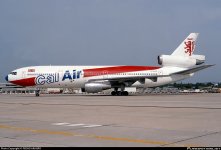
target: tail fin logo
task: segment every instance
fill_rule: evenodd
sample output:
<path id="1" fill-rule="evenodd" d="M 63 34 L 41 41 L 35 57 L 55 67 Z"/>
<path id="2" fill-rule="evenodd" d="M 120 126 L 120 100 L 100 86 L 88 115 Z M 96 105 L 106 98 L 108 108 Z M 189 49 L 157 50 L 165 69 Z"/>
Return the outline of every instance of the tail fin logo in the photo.
<path id="1" fill-rule="evenodd" d="M 185 49 L 187 50 L 184 52 L 189 54 L 189 56 L 191 56 L 195 46 L 195 42 L 193 41 L 191 40 L 193 39 L 188 39 L 188 41 L 183 43 L 185 44 L 184 50 Z"/>

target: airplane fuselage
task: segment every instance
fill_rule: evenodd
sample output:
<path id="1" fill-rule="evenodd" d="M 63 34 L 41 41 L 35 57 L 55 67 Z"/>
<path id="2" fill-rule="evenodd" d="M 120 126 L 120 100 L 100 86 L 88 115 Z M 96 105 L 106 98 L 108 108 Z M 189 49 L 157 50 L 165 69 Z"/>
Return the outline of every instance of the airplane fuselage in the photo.
<path id="1" fill-rule="evenodd" d="M 171 67 L 166 69 L 166 68 L 154 66 L 34 66 L 32 67 L 27 67 L 23 68 L 13 71 L 16 75 L 11 74 L 7 77 L 9 81 L 17 85 L 26 86 L 35 86 L 39 88 L 59 87 L 64 88 L 84 88 L 86 83 L 90 82 L 92 80 L 102 80 L 117 79 L 119 78 L 124 81 L 128 78 L 139 78 L 141 79 L 128 86 L 137 87 L 153 87 L 163 85 L 190 77 L 190 75 L 182 75 L 166 76 L 174 70 L 177 71 L 177 67 Z M 156 78 L 157 79 L 152 78 L 153 76 L 163 76 Z M 182 68 L 179 69 L 182 70 Z"/>

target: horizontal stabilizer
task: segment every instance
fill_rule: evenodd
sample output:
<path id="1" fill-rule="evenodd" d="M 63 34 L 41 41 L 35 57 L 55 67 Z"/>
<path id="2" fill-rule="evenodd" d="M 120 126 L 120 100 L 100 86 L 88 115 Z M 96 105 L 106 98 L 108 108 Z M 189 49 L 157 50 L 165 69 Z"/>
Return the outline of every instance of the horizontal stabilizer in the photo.
<path id="1" fill-rule="evenodd" d="M 194 73 L 204 69 L 208 68 L 212 66 L 215 66 L 213 65 L 203 65 L 199 66 L 187 69 L 188 70 L 180 71 L 172 74 L 177 74 L 184 75 Z"/>

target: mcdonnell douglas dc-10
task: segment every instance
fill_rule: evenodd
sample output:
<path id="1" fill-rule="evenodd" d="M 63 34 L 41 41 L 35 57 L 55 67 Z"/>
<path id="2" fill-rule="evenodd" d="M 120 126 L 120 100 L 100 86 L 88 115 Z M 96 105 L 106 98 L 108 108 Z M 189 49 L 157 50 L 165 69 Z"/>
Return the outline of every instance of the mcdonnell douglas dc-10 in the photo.
<path id="1" fill-rule="evenodd" d="M 40 88 L 81 88 L 83 92 L 92 93 L 96 93 L 101 92 L 108 89 L 114 89 L 111 93 L 113 96 L 118 95 L 118 96 L 122 95 L 127 96 L 129 92 L 125 91 L 125 87 L 141 87 L 145 88 L 150 87 L 155 87 L 171 83 L 185 79 L 193 76 L 195 72 L 209 67 L 214 65 L 202 65 L 205 61 L 205 55 L 193 55 L 195 48 L 195 43 L 199 33 L 191 33 L 175 50 L 171 55 L 162 55 L 158 56 L 158 64 L 162 66 L 34 66 L 22 68 L 13 71 L 5 77 L 6 81 L 7 81 L 20 86 L 26 87 L 30 86 L 38 89 L 36 92 L 36 96 L 39 96 L 40 92 Z"/>

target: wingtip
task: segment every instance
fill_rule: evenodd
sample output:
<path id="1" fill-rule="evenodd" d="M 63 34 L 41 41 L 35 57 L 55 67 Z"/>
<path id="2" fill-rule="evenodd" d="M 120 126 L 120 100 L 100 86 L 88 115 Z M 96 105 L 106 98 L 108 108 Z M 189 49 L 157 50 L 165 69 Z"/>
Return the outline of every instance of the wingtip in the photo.
<path id="1" fill-rule="evenodd" d="M 208 68 L 209 67 L 215 66 L 217 64 L 206 64 L 205 66 Z"/>

